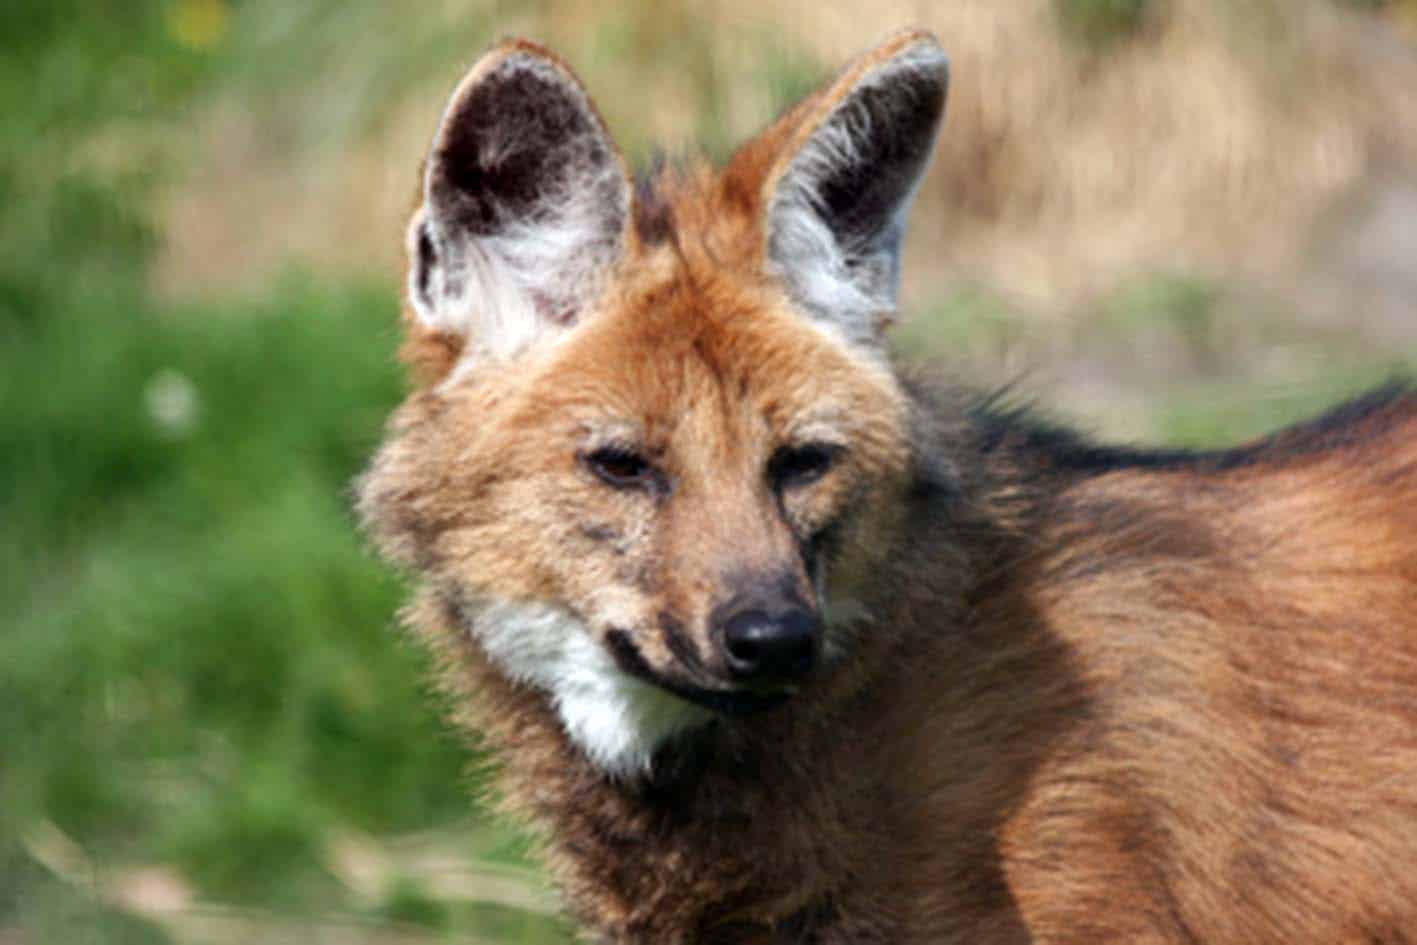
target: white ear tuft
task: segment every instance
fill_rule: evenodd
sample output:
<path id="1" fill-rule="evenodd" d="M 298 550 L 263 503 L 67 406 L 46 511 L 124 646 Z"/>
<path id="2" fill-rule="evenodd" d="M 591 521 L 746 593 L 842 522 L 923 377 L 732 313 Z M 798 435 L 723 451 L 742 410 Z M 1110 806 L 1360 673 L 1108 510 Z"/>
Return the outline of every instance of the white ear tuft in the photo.
<path id="1" fill-rule="evenodd" d="M 566 67 L 545 51 L 525 41 L 510 41 L 482 58 L 454 92 L 433 143 L 425 171 L 424 200 L 408 228 L 409 297 L 419 319 L 429 328 L 467 338 L 469 348 L 496 356 L 511 356 L 552 331 L 572 324 L 597 297 L 621 252 L 630 208 L 630 188 L 624 163 L 582 87 Z"/>
<path id="2" fill-rule="evenodd" d="M 874 345 L 896 302 L 900 247 L 909 205 L 928 165 L 944 109 L 948 80 L 947 57 L 933 38 L 925 34 L 911 34 L 892 41 L 856 62 L 827 91 L 771 183 L 767 227 L 767 256 L 770 269 L 786 283 L 795 300 L 811 315 L 841 330 L 851 341 Z"/>

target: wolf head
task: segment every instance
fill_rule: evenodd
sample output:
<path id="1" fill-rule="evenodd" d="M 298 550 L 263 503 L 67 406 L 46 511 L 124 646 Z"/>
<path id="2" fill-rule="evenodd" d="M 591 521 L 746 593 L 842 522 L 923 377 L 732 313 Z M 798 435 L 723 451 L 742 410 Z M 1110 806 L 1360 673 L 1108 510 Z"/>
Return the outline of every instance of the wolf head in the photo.
<path id="1" fill-rule="evenodd" d="M 480 60 L 452 94 L 425 165 L 421 203 L 410 224 L 406 355 L 420 378 L 361 485 L 361 512 L 386 554 L 416 571 L 504 675 L 546 693 L 570 739 L 611 776 L 644 771 L 664 741 L 718 718 L 751 725 L 850 658 L 856 633 L 871 631 L 857 591 L 870 582 L 870 549 L 892 525 L 910 463 L 905 399 L 886 361 L 881 334 L 894 309 L 905 212 L 929 159 L 946 98 L 946 59 L 931 36 L 906 32 L 862 57 L 737 152 L 721 173 L 702 166 L 660 172 L 636 187 L 584 88 L 556 56 L 524 40 L 503 43 Z"/>

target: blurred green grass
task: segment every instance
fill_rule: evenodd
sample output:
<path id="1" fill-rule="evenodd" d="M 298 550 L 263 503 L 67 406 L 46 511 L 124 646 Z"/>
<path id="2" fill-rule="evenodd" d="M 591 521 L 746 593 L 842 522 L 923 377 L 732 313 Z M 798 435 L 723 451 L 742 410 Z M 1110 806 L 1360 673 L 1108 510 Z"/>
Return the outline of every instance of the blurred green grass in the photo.
<path id="1" fill-rule="evenodd" d="M 338 829 L 381 835 L 467 825 L 472 817 L 465 754 L 435 720 L 434 701 L 421 685 L 424 660 L 391 629 L 400 587 L 361 549 L 346 502 L 347 484 L 371 449 L 400 384 L 392 362 L 392 300 L 388 286 L 326 285 L 292 275 L 261 297 L 223 305 L 164 307 L 124 291 L 55 297 L 35 324 L 8 323 L 0 363 L 5 409 L 0 431 L 0 567 L 4 605 L 0 660 L 5 669 L 0 802 L 13 837 L 35 823 L 50 823 L 104 861 L 170 864 L 205 898 L 291 910 L 351 907 L 326 867 L 327 841 Z M 406 883 L 371 907 L 402 915 L 417 896 Z"/>
<path id="2" fill-rule="evenodd" d="M 225 301 L 179 304 L 157 300 L 146 283 L 161 238 L 151 211 L 164 177 L 176 172 L 186 110 L 242 68 L 236 53 L 203 47 L 225 5 L 61 2 L 8 4 L 0 14 L 0 106 L 5 112 L 0 178 L 0 574 L 0 940 L 30 943 L 281 940 L 271 921 L 352 921 L 347 940 L 565 941 L 564 929 L 541 908 L 515 909 L 478 890 L 479 872 L 538 891 L 523 837 L 489 824 L 474 802 L 473 755 L 438 723 L 422 656 L 393 630 L 400 583 L 364 550 L 349 512 L 347 486 L 371 450 L 402 383 L 394 362 L 396 295 L 388 279 L 328 281 L 296 269 L 265 289 Z M 423 857 L 442 851 L 459 856 L 464 886 L 454 897 L 433 892 L 449 875 L 394 854 L 412 842 Z M 200 933 L 178 920 L 212 903 L 239 909 L 229 935 Z M 345 837 L 369 838 L 351 863 Z"/>
<path id="3" fill-rule="evenodd" d="M 365 551 L 352 522 L 346 494 L 401 389 L 394 362 L 396 291 L 389 279 L 334 277 L 292 267 L 280 280 L 238 296 L 182 304 L 158 298 L 148 286 L 151 263 L 165 236 L 152 221 L 165 181 L 181 172 L 187 116 L 214 89 L 242 85 L 319 96 L 343 74 L 308 68 L 344 42 L 365 41 L 385 50 L 359 81 L 386 94 L 450 48 L 474 49 L 487 23 L 410 38 L 396 30 L 408 19 L 369 1 L 287 8 L 271 1 L 15 2 L 0 9 L 0 351 L 0 942 L 308 941 L 322 922 L 339 930 L 321 941 L 568 941 L 564 925 L 549 916 L 525 837 L 486 818 L 473 752 L 448 735 L 424 682 L 425 658 L 392 629 L 401 585 Z M 1357 356 L 1332 360 L 1301 387 L 1257 392 L 1232 360 L 1257 349 L 1226 336 L 1215 287 L 1144 273 L 1067 344 L 1132 359 L 1137 337 L 1149 337 L 1195 369 L 1146 407 L 1147 429 L 1175 442 L 1216 443 L 1263 431 L 1366 384 L 1392 366 Z M 902 350 L 1001 367 L 1031 344 L 1029 320 L 980 289 L 945 297 L 900 332 Z M 814 70 L 785 45 L 767 65 L 787 100 L 811 86 Z M 377 133 L 377 114 L 344 112 L 330 118 Z M 723 107 L 705 76 L 701 103 L 712 126 Z M 635 48 L 634 19 L 606 49 Z M 320 140 L 331 127 L 285 129 Z M 727 149 L 706 127 L 711 150 Z"/>

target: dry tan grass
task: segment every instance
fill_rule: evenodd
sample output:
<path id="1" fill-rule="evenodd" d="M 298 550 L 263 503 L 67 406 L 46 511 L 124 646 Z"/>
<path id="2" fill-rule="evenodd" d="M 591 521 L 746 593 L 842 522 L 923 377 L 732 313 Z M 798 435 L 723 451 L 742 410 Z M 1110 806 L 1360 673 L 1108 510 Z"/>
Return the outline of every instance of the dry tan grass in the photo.
<path id="1" fill-rule="evenodd" d="M 154 922 L 179 945 L 234 945 L 238 943 L 362 945 L 416 945 L 452 941 L 478 945 L 489 940 L 464 936 L 453 937 L 354 912 L 298 916 L 200 901 L 187 879 L 166 866 L 102 864 L 53 823 L 39 822 L 27 828 L 22 839 L 27 852 L 50 873 L 84 895 L 116 910 Z M 413 881 L 432 899 L 446 903 L 475 902 L 542 916 L 554 916 L 560 911 L 543 878 L 527 870 L 478 860 L 465 855 L 466 843 L 454 832 L 451 836 L 419 835 L 381 840 L 346 833 L 328 840 L 327 860 L 331 873 L 347 885 L 356 900 L 367 907 L 376 905 L 399 880 Z M 0 945 L 8 945 L 19 932 L 0 928 Z"/>
<path id="2" fill-rule="evenodd" d="M 578 66 L 628 150 L 641 153 L 651 140 L 681 148 L 708 129 L 725 142 L 749 134 L 777 108 L 766 57 L 833 65 L 901 24 L 923 24 L 937 31 L 954 59 L 950 113 L 934 171 L 916 208 L 906 299 L 919 303 L 959 280 L 986 283 L 1029 310 L 1063 313 L 1126 273 L 1153 268 L 1284 281 L 1313 260 L 1314 224 L 1360 189 L 1377 165 L 1417 175 L 1417 55 L 1391 24 L 1323 0 L 1172 0 L 1166 16 L 1135 40 L 1095 53 L 1060 35 L 1049 0 L 971 1 L 945 4 L 890 0 L 822 6 L 802 0 L 782 0 L 770 6 L 738 0 L 703 6 L 679 0 L 600 6 L 585 0 L 558 0 L 491 15 L 491 35 L 518 32 L 544 39 Z M 447 89 L 477 49 L 432 66 L 426 79 L 395 106 L 376 134 L 290 151 L 272 145 L 262 130 L 288 102 L 221 101 L 198 122 L 200 162 L 169 204 L 169 248 L 159 272 L 161 284 L 174 292 L 249 284 L 293 256 L 325 264 L 397 272 L 400 227 L 411 201 L 416 168 Z M 490 14 L 473 0 L 445 0 L 427 27 Z M 298 107 L 348 109 L 359 103 L 306 99 Z M 315 121 L 319 116 L 286 115 L 280 121 Z"/>
<path id="3" fill-rule="evenodd" d="M 1358 184 L 1378 157 L 1397 153 L 1410 166 L 1417 155 L 1417 99 L 1403 90 L 1417 87 L 1413 56 L 1364 22 L 1326 3 L 1194 0 L 1174 4 L 1169 19 L 1141 40 L 1100 60 L 1063 43 L 1053 31 L 1038 29 L 1049 4 L 1009 5 L 986 30 L 979 22 L 961 24 L 952 116 L 922 221 L 933 238 L 916 242 L 946 246 L 953 265 L 1034 301 L 1067 299 L 1140 268 L 1275 274 L 1295 263 L 1307 228 L 1337 197 Z M 943 37 L 955 35 L 952 25 L 938 25 Z"/>

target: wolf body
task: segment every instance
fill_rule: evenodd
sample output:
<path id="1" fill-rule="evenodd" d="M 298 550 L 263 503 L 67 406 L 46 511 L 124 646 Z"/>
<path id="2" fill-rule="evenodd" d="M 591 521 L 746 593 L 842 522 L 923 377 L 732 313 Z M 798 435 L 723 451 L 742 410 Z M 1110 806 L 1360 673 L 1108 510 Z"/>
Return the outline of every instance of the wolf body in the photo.
<path id="1" fill-rule="evenodd" d="M 406 357 L 417 380 L 360 487 L 360 511 L 383 551 L 419 578 L 407 624 L 435 650 L 457 719 L 495 748 L 508 805 L 546 830 L 548 862 L 576 916 L 598 940 L 617 943 L 1393 943 L 1417 941 L 1417 396 L 1392 387 L 1237 451 L 1197 453 L 1112 449 L 893 366 L 881 335 L 893 309 L 904 212 L 927 164 L 946 99 L 946 60 L 932 36 L 911 31 L 875 48 L 737 152 L 721 172 L 700 165 L 660 171 L 635 186 L 582 86 L 555 55 L 522 40 L 494 47 L 453 93 L 424 170 L 423 199 L 410 227 Z"/>

